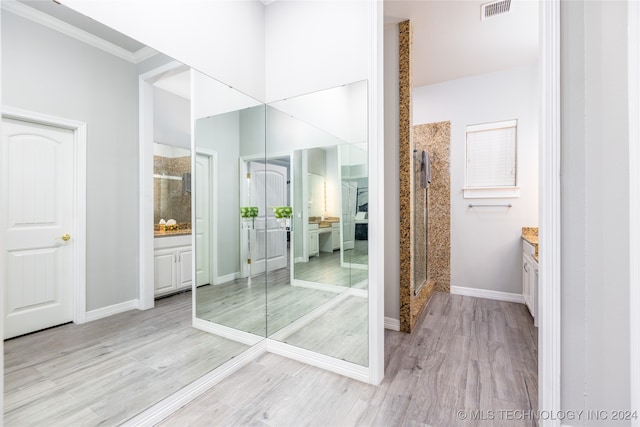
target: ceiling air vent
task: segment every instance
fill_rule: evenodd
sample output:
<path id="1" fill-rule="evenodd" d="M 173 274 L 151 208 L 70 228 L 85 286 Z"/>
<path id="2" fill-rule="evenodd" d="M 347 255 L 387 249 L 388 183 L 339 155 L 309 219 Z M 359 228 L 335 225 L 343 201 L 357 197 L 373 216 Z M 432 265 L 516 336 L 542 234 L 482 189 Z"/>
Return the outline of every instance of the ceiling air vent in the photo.
<path id="1" fill-rule="evenodd" d="M 504 14 L 510 12 L 511 0 L 500 0 L 492 2 L 483 4 L 481 7 L 481 20 L 485 20 L 493 17 L 499 15 Z"/>

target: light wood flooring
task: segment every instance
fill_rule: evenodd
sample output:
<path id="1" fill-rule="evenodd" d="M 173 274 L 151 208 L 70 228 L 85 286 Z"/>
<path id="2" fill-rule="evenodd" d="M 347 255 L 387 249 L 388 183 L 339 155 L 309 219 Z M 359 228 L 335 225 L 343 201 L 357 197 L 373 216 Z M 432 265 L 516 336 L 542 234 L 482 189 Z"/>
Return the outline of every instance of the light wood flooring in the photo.
<path id="1" fill-rule="evenodd" d="M 441 293 L 435 293 L 412 334 L 385 331 L 385 378 L 380 386 L 372 386 L 272 354 L 264 355 L 225 380 L 160 424 L 164 426 L 229 426 L 234 425 L 275 426 L 527 426 L 537 424 L 530 420 L 519 421 L 499 416 L 499 410 L 537 410 L 537 331 L 524 305 Z M 464 411 L 471 419 L 471 410 L 482 410 L 486 420 L 494 410 L 493 420 L 480 421 L 469 419 L 463 422 L 458 417 L 458 411 Z"/>
<path id="2" fill-rule="evenodd" d="M 145 311 L 134 310 L 80 325 L 69 324 L 5 341 L 4 346 L 4 426 L 75 426 L 118 425 L 202 376 L 249 347 L 244 345 L 191 328 L 191 291 L 156 301 L 156 308 Z"/>

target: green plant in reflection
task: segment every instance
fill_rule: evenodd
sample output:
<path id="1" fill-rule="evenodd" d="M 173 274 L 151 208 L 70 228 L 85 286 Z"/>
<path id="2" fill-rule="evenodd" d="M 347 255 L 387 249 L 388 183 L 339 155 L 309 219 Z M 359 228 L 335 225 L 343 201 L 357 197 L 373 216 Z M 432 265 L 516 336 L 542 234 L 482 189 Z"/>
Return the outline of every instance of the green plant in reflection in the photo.
<path id="1" fill-rule="evenodd" d="M 251 206 L 247 206 L 249 207 L 240 207 L 240 213 L 242 218 L 254 218 L 258 216 L 259 208 L 257 207 Z"/>
<path id="2" fill-rule="evenodd" d="M 273 209 L 275 218 L 279 219 L 284 218 L 290 218 L 292 214 L 292 207 L 290 206 L 274 206 Z"/>

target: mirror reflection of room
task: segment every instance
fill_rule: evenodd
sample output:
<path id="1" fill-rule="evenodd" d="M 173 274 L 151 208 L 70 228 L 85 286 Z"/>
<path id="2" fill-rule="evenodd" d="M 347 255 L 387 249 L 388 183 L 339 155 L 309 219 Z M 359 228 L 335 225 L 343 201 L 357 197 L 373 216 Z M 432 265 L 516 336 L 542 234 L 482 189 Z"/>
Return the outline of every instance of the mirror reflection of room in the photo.
<path id="1" fill-rule="evenodd" d="M 165 144 L 154 143 L 154 232 L 155 236 L 191 234 L 191 154 L 189 150 L 184 149 Z"/>

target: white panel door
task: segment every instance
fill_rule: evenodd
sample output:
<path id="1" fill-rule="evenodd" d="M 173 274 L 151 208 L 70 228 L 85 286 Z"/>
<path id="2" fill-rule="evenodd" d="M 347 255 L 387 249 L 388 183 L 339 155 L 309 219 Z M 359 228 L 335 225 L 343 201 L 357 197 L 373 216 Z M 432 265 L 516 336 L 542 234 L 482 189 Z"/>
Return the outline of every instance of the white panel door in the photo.
<path id="1" fill-rule="evenodd" d="M 6 270 L 5 303 L 5 324 L 4 337 L 8 338 L 72 321 L 73 317 L 74 220 L 73 202 L 74 194 L 74 135 L 72 131 L 22 121 L 2 118 L 2 202 L 6 220 L 4 229 Z"/>
<path id="2" fill-rule="evenodd" d="M 196 286 L 208 284 L 213 284 L 211 280 L 211 266 L 212 262 L 211 237 L 210 233 L 211 229 L 211 196 L 210 181 L 211 183 L 210 157 L 205 155 L 197 155 L 195 161 L 195 236 L 196 258 L 195 271 L 196 269 Z"/>
<path id="3" fill-rule="evenodd" d="M 251 205 L 259 207 L 259 214 L 255 221 L 255 231 L 252 235 L 251 250 L 252 254 L 252 274 L 257 274 L 265 271 L 265 265 L 268 272 L 287 266 L 286 230 L 282 227 L 274 215 L 272 207 L 277 206 L 283 206 L 287 204 L 287 182 L 288 178 L 287 167 L 251 162 L 250 166 L 251 178 Z"/>

